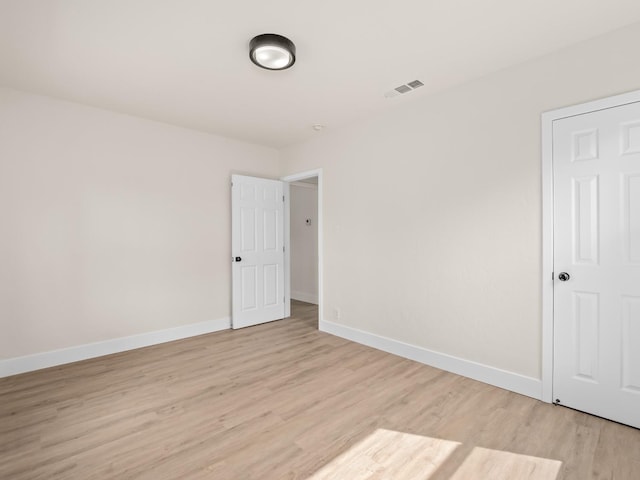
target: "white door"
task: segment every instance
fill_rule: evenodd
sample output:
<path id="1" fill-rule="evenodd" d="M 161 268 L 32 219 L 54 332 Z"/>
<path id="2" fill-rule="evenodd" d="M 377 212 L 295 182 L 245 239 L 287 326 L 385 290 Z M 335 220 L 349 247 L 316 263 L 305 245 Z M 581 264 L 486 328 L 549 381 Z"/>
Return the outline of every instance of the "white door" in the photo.
<path id="1" fill-rule="evenodd" d="M 554 347 L 553 398 L 557 403 L 640 428 L 640 102 L 557 120 L 553 124 L 554 210 Z"/>
<path id="2" fill-rule="evenodd" d="M 284 217 L 283 182 L 259 178 L 236 175 L 232 175 L 232 327 L 236 329 L 284 318 L 285 307 L 284 278 Z"/>

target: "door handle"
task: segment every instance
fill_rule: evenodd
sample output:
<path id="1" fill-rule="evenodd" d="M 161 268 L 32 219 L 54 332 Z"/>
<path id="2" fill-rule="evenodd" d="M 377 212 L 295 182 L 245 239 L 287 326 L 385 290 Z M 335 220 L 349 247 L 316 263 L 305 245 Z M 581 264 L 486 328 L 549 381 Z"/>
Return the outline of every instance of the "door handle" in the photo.
<path id="1" fill-rule="evenodd" d="M 239 256 L 238 256 L 236 257 L 235 258 L 235 262 L 241 262 L 242 260 L 243 259 Z"/>
<path id="2" fill-rule="evenodd" d="M 561 272 L 558 276 L 558 278 L 559 280 L 564 282 L 569 280 L 571 275 L 566 272 Z"/>

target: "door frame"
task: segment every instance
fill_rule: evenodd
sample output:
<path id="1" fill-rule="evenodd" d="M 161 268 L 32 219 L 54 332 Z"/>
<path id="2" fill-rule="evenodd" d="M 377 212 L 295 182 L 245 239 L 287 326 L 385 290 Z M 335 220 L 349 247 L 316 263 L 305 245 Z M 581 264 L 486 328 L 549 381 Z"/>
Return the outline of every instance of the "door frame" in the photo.
<path id="1" fill-rule="evenodd" d="M 553 183 L 553 122 L 560 119 L 616 107 L 640 101 L 640 90 L 634 91 L 597 100 L 544 112 L 541 116 L 542 152 L 541 172 L 542 194 L 542 282 L 541 286 L 542 302 L 542 369 L 541 376 L 542 383 L 541 400 L 549 403 L 553 402 L 553 362 L 554 340 L 554 282 L 552 277 L 554 261 L 553 243 L 554 239 L 554 206 Z"/>
<path id="2" fill-rule="evenodd" d="M 285 198 L 285 212 L 284 229 L 285 255 L 284 259 L 285 279 L 285 318 L 291 316 L 291 264 L 290 253 L 291 249 L 290 234 L 290 183 L 314 177 L 318 177 L 317 194 L 318 209 L 317 214 L 318 237 L 317 241 L 318 251 L 317 265 L 318 277 L 318 315 L 319 323 L 323 322 L 323 210 L 323 172 L 322 168 L 318 168 L 311 170 L 305 171 L 281 177 L 280 180 L 284 182 Z"/>

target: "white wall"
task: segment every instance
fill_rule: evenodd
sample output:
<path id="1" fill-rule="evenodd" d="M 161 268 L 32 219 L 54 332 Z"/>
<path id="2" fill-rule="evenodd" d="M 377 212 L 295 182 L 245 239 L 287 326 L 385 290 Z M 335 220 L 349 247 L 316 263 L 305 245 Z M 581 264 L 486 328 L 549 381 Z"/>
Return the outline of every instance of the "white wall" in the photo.
<path id="1" fill-rule="evenodd" d="M 318 205 L 317 201 L 318 197 L 317 186 L 312 184 L 294 183 L 290 185 L 290 230 L 291 252 L 291 298 L 317 304 L 318 300 L 318 226 L 317 219 Z M 311 219 L 311 225 L 306 224 L 307 219 Z"/>
<path id="2" fill-rule="evenodd" d="M 637 47 L 640 43 L 640 25 L 635 25 L 511 69 L 505 70 L 431 97 L 425 97 L 351 128 L 324 131 L 319 138 L 284 150 L 286 173 L 324 168 L 324 307 L 326 320 L 402 342 L 538 379 L 541 373 L 541 238 L 540 115 L 543 111 L 640 88 L 640 64 L 637 60 Z M 341 319 L 332 316 L 335 306 L 341 309 Z"/>
<path id="3" fill-rule="evenodd" d="M 228 319 L 230 312 L 230 173 L 239 173 L 270 177 L 279 175 L 278 151 L 159 123 L 0 88 L 0 360 L 217 319 Z"/>

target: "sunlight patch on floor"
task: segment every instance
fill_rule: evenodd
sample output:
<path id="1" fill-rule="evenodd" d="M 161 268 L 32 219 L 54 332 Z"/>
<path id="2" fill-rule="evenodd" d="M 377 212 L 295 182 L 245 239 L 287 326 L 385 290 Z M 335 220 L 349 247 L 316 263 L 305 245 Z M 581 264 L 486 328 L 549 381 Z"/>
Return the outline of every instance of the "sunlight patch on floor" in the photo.
<path id="1" fill-rule="evenodd" d="M 308 480 L 341 479 L 358 480 L 376 478 L 395 479 L 393 480 L 428 478 L 443 463 L 460 444 L 456 442 L 382 429 L 378 429 L 363 440 L 335 459 L 311 476 Z"/>
<path id="2" fill-rule="evenodd" d="M 466 480 L 474 478 L 501 480 L 523 479 L 530 480 L 556 480 L 562 464 L 560 461 L 496 450 L 475 447 L 455 473 L 450 480 Z"/>
<path id="3" fill-rule="evenodd" d="M 462 443 L 383 429 L 378 429 L 361 441 L 320 469 L 306 480 L 335 480 L 339 479 L 358 480 L 370 479 L 407 480 L 429 480 Z M 494 480 L 556 480 L 562 465 L 561 461 L 478 447 L 474 447 L 465 458 L 449 480 L 489 479 Z"/>

